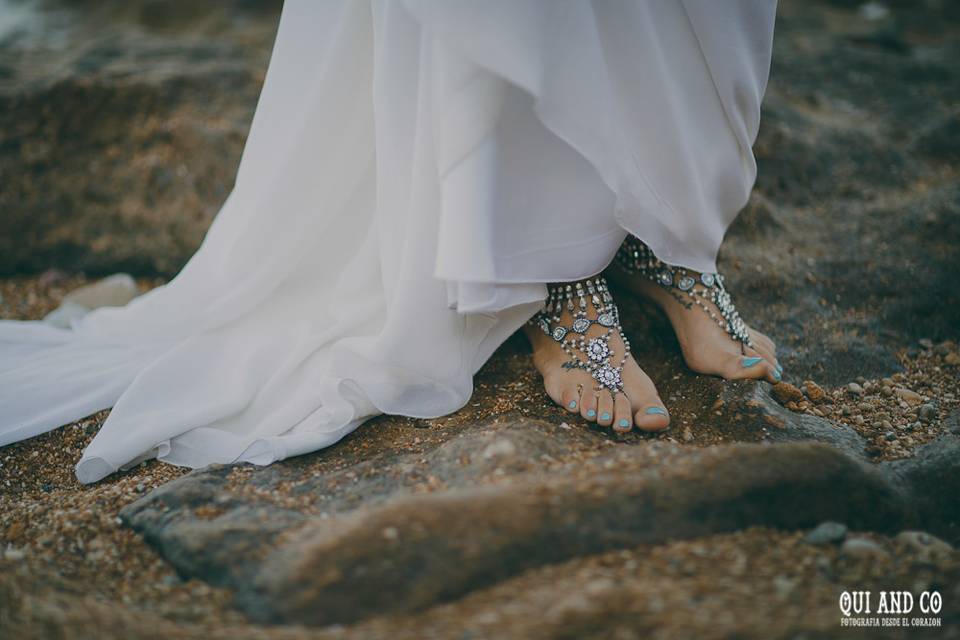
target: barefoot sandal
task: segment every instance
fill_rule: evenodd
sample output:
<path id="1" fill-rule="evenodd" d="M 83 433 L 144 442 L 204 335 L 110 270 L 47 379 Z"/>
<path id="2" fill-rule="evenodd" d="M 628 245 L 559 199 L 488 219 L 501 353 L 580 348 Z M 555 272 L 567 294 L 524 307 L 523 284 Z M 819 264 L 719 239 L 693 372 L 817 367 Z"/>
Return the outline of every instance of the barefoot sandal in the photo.
<path id="1" fill-rule="evenodd" d="M 683 267 L 669 265 L 656 257 L 647 245 L 632 236 L 628 236 L 617 253 L 616 260 L 621 269 L 631 274 L 638 274 L 656 283 L 665 289 L 686 308 L 690 309 L 694 305 L 699 307 L 706 313 L 734 340 L 747 347 L 753 347 L 748 328 L 740 316 L 723 284 L 723 276 L 718 273 L 704 273 L 698 274 Z M 716 306 L 716 311 L 711 307 L 708 302 Z"/>
<path id="2" fill-rule="evenodd" d="M 618 309 L 614 303 L 606 282 L 602 275 L 582 281 L 548 286 L 548 295 L 544 309 L 528 322 L 537 326 L 560 345 L 570 359 L 562 365 L 565 369 L 581 369 L 590 374 L 597 383 L 596 391 L 608 390 L 612 395 L 623 392 L 622 370 L 630 354 L 630 346 L 621 329 Z M 609 342 L 615 331 L 619 335 L 625 347 L 625 351 L 618 365 L 614 366 L 611 362 L 615 355 Z M 589 339 L 586 334 L 594 324 L 606 329 L 605 333 Z M 568 327 L 560 320 L 565 310 L 574 318 Z M 589 302 L 597 313 L 595 320 L 588 317 Z"/>

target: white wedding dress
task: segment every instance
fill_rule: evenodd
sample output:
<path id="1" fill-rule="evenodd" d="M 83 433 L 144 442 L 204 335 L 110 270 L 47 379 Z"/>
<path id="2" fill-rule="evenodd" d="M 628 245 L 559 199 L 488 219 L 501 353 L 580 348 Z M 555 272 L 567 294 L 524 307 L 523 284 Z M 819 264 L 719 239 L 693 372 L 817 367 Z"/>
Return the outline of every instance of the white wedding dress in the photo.
<path id="1" fill-rule="evenodd" d="M 0 322 L 0 445 L 28 438 L 105 408 L 114 408 L 76 467 L 79 481 L 92 482 L 148 457 L 191 467 L 238 461 L 265 464 L 328 446 L 379 412 L 430 418 L 455 411 L 471 397 L 473 375 L 501 343 L 539 309 L 547 282 L 581 279 L 605 269 L 627 232 L 639 236 L 665 261 L 711 272 L 724 231 L 747 199 L 756 174 L 752 151 L 769 68 L 775 7 L 770 0 L 601 0 L 286 0 L 268 73 L 232 192 L 198 251 L 175 279 L 122 307 L 96 309 L 63 330 L 41 322 Z"/>

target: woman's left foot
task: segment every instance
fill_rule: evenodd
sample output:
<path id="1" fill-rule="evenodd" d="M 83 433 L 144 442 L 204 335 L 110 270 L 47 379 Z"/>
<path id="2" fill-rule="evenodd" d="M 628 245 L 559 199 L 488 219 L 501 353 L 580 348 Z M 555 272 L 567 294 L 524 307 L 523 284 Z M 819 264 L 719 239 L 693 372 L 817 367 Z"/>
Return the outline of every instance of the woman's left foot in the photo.
<path id="1" fill-rule="evenodd" d="M 776 357 L 776 346 L 768 336 L 747 326 L 740 318 L 723 286 L 722 277 L 717 274 L 702 274 L 686 269 L 667 265 L 656 258 L 644 244 L 630 236 L 625 242 L 608 274 L 614 283 L 654 302 L 665 312 L 674 329 L 687 365 L 694 371 L 727 379 L 765 379 L 772 383 L 781 381 L 783 370 Z"/>

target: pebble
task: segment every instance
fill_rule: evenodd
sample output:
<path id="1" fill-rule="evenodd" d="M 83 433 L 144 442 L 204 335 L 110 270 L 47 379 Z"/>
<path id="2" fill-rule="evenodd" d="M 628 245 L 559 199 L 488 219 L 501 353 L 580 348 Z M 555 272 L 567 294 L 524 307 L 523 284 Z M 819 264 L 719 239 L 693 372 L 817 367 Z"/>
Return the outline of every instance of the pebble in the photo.
<path id="1" fill-rule="evenodd" d="M 896 394 L 905 402 L 911 405 L 915 405 L 921 403 L 923 399 L 921 395 L 911 390 L 900 387 L 895 389 Z"/>
<path id="2" fill-rule="evenodd" d="M 811 380 L 803 381 L 804 392 L 811 402 L 820 403 L 827 399 L 827 394 L 821 387 Z"/>
<path id="3" fill-rule="evenodd" d="M 790 402 L 798 403 L 804 400 L 804 396 L 800 389 L 790 383 L 784 382 L 780 382 L 772 387 L 771 392 L 774 398 L 781 404 L 785 406 Z"/>
<path id="4" fill-rule="evenodd" d="M 685 442 L 689 442 L 693 441 L 694 437 L 692 432 L 689 427 L 685 427 L 683 431 L 683 439 Z"/>
<path id="5" fill-rule="evenodd" d="M 4 559 L 9 560 L 21 560 L 25 558 L 26 554 L 25 550 L 12 547 L 7 547 L 3 554 Z"/>
<path id="6" fill-rule="evenodd" d="M 863 395 L 863 387 L 858 383 L 854 382 L 847 385 L 848 392 L 854 395 L 859 396 Z"/>
<path id="7" fill-rule="evenodd" d="M 904 545 L 914 554 L 915 559 L 928 564 L 938 564 L 943 561 L 949 559 L 953 552 L 953 547 L 948 543 L 928 533 L 921 531 L 903 531 L 894 538 L 895 541 Z"/>
<path id="8" fill-rule="evenodd" d="M 862 559 L 877 559 L 889 556 L 889 553 L 880 545 L 866 538 L 849 538 L 843 544 L 841 548 L 841 553 L 846 556 Z"/>
<path id="9" fill-rule="evenodd" d="M 927 338 L 923 338 L 918 340 L 918 344 L 925 349 L 933 349 L 933 341 Z"/>
<path id="10" fill-rule="evenodd" d="M 847 534 L 848 530 L 847 526 L 841 523 L 827 521 L 822 523 L 808 533 L 804 539 L 808 544 L 819 545 L 823 545 L 833 543 L 838 543 L 844 540 Z"/>
<path id="11" fill-rule="evenodd" d="M 960 353 L 956 352 L 952 352 L 947 354 L 944 358 L 944 363 L 948 365 L 955 366 L 960 365 Z"/>
<path id="12" fill-rule="evenodd" d="M 932 404 L 927 403 L 921 406 L 919 410 L 918 415 L 919 419 L 923 422 L 927 422 L 935 418 L 937 414 L 937 408 Z"/>

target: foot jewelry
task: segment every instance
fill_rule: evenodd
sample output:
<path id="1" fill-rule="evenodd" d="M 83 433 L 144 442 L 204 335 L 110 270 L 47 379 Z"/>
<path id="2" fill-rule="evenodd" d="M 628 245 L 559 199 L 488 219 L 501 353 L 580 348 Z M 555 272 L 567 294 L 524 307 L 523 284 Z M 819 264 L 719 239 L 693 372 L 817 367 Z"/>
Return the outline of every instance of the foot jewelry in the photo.
<path id="1" fill-rule="evenodd" d="M 561 366 L 567 369 L 581 369 L 589 373 L 597 383 L 596 391 L 607 390 L 614 395 L 623 392 L 622 370 L 630 354 L 630 346 L 621 329 L 618 311 L 603 277 L 600 276 L 575 283 L 548 285 L 548 297 L 544 309 L 529 321 L 555 340 L 571 358 Z M 624 345 L 625 351 L 617 366 L 611 362 L 615 355 L 609 341 L 615 332 L 619 335 Z M 597 337 L 587 338 L 586 334 L 594 324 L 607 330 Z M 560 321 L 565 310 L 573 318 L 569 326 Z M 593 320 L 588 316 L 589 302 L 597 313 Z"/>
<path id="2" fill-rule="evenodd" d="M 740 316 L 723 284 L 723 276 L 717 273 L 696 273 L 681 267 L 668 265 L 656 257 L 647 245 L 632 236 L 628 236 L 617 253 L 616 260 L 619 266 L 628 273 L 641 275 L 663 287 L 686 308 L 696 305 L 711 317 L 731 338 L 749 347 L 753 347 L 748 328 Z M 716 310 L 708 304 L 712 303 Z"/>

